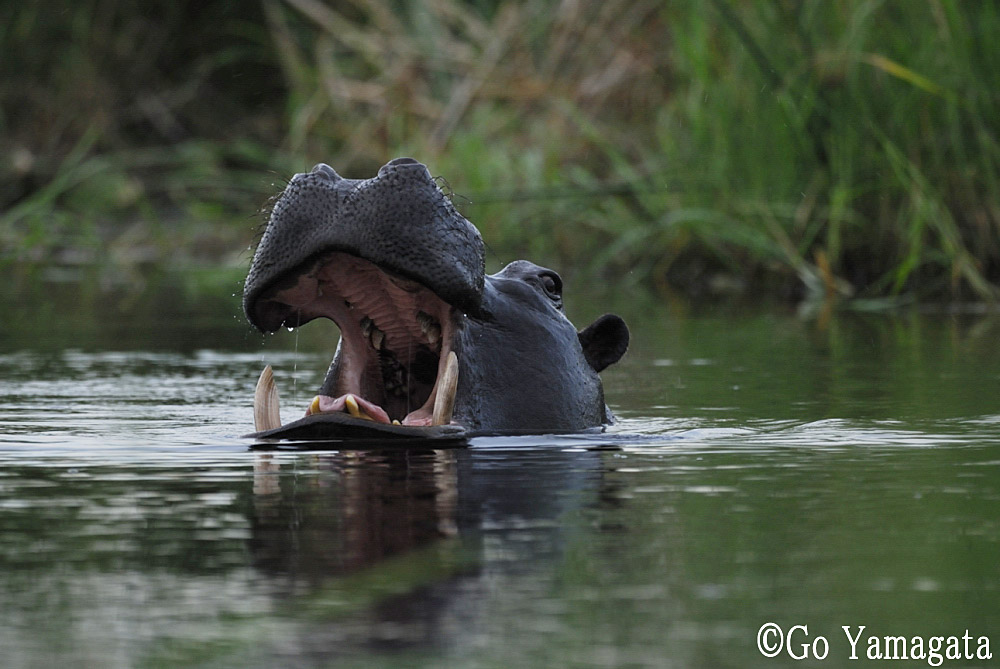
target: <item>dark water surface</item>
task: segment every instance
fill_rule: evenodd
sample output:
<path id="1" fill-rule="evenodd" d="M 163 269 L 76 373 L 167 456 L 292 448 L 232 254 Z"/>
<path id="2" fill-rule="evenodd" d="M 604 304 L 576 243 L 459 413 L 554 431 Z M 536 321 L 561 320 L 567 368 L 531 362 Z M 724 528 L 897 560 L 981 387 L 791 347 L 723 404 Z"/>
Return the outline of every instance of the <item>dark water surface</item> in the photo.
<path id="1" fill-rule="evenodd" d="M 274 364 L 288 421 L 304 409 L 330 359 L 334 329 L 318 326 L 267 338 L 252 334 L 225 309 L 190 310 L 174 298 L 137 310 L 95 298 L 76 311 L 103 313 L 101 321 L 54 309 L 48 318 L 22 301 L 8 306 L 0 348 L 0 658 L 3 667 L 446 667 L 739 667 L 880 665 L 865 659 L 871 635 L 931 638 L 969 633 L 974 657 L 982 635 L 1000 650 L 1000 323 L 996 315 L 839 315 L 826 322 L 776 314 L 681 316 L 653 303 L 631 306 L 634 346 L 624 362 L 604 374 L 609 401 L 623 420 L 602 436 L 476 439 L 466 450 L 255 452 L 238 436 L 251 430 L 251 395 L 262 364 Z M 768 621 L 796 631 L 794 654 L 822 635 L 829 646 L 825 662 L 763 657 L 758 647 L 758 631 Z M 866 626 L 853 661 L 843 626 Z M 945 659 L 944 666 L 999 666 L 1000 659 Z M 935 666 L 927 658 L 888 666 Z"/>

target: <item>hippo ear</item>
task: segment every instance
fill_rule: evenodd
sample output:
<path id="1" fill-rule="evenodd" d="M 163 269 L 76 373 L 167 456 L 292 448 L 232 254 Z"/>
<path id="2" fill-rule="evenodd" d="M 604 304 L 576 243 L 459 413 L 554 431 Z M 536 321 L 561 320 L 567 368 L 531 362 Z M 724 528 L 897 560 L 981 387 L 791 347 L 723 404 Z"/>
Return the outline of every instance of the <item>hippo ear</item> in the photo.
<path id="1" fill-rule="evenodd" d="M 618 361 L 626 352 L 629 342 L 629 331 L 624 321 L 618 315 L 606 314 L 578 333 L 579 338 L 585 358 L 592 368 L 599 372 Z"/>

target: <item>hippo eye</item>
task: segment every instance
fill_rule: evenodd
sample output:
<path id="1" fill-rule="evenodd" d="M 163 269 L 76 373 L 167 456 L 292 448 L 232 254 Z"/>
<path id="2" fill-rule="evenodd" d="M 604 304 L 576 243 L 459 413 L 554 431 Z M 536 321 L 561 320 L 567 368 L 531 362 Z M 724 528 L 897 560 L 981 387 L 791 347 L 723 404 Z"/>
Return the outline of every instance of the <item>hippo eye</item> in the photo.
<path id="1" fill-rule="evenodd" d="M 542 274 L 540 277 L 540 284 L 549 297 L 557 301 L 561 299 L 561 291 L 562 287 L 560 277 L 550 274 Z"/>

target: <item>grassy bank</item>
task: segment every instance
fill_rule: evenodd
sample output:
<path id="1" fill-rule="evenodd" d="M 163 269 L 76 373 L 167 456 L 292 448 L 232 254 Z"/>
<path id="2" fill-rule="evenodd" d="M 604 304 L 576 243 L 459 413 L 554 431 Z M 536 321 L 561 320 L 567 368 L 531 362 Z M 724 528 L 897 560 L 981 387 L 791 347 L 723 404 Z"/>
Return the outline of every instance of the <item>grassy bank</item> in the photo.
<path id="1" fill-rule="evenodd" d="M 567 273 L 612 279 L 688 296 L 761 295 L 781 298 L 996 299 L 1000 282 L 1000 54 L 991 41 L 1000 31 L 1000 7 L 976 2 L 658 2 L 591 0 L 570 3 L 354 0 L 328 4 L 312 0 L 264 0 L 248 5 L 121 2 L 66 3 L 57 13 L 17 5 L 0 10 L 0 149 L 0 240 L 5 258 L 31 262 L 243 262 L 261 207 L 287 176 L 323 160 L 347 176 L 366 176 L 393 155 L 414 155 L 445 178 L 459 208 L 480 227 L 489 246 L 491 266 L 524 255 Z"/>

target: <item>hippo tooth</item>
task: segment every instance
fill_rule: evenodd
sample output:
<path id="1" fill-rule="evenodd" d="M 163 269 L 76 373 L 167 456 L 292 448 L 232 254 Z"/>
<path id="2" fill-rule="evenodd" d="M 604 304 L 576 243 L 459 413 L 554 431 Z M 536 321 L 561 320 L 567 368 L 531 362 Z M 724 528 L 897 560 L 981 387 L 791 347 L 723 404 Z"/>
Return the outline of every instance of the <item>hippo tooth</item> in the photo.
<path id="1" fill-rule="evenodd" d="M 362 318 L 360 322 L 360 326 L 362 334 L 365 338 L 369 338 L 371 334 L 373 323 L 371 319 L 367 317 Z"/>
<path id="2" fill-rule="evenodd" d="M 278 391 L 274 381 L 273 371 L 270 365 L 266 365 L 259 377 L 255 391 L 254 400 L 254 416 L 255 428 L 258 432 L 281 427 Z"/>
<path id="3" fill-rule="evenodd" d="M 381 350 L 382 348 L 385 336 L 384 332 L 376 327 L 373 327 L 371 333 L 371 342 L 373 346 L 376 350 Z"/>
<path id="4" fill-rule="evenodd" d="M 450 424 L 453 414 L 458 377 L 458 365 L 456 352 L 451 351 L 448 355 L 445 367 L 441 377 L 438 381 L 438 388 L 434 404 L 431 424 L 435 426 Z"/>
<path id="5" fill-rule="evenodd" d="M 441 331 L 440 324 L 431 316 L 423 311 L 419 311 L 416 316 L 422 332 L 432 346 L 441 338 Z"/>
<path id="6" fill-rule="evenodd" d="M 355 418 L 359 418 L 371 421 L 373 419 L 359 407 L 356 399 L 351 393 L 345 396 L 345 407 L 350 415 Z"/>

